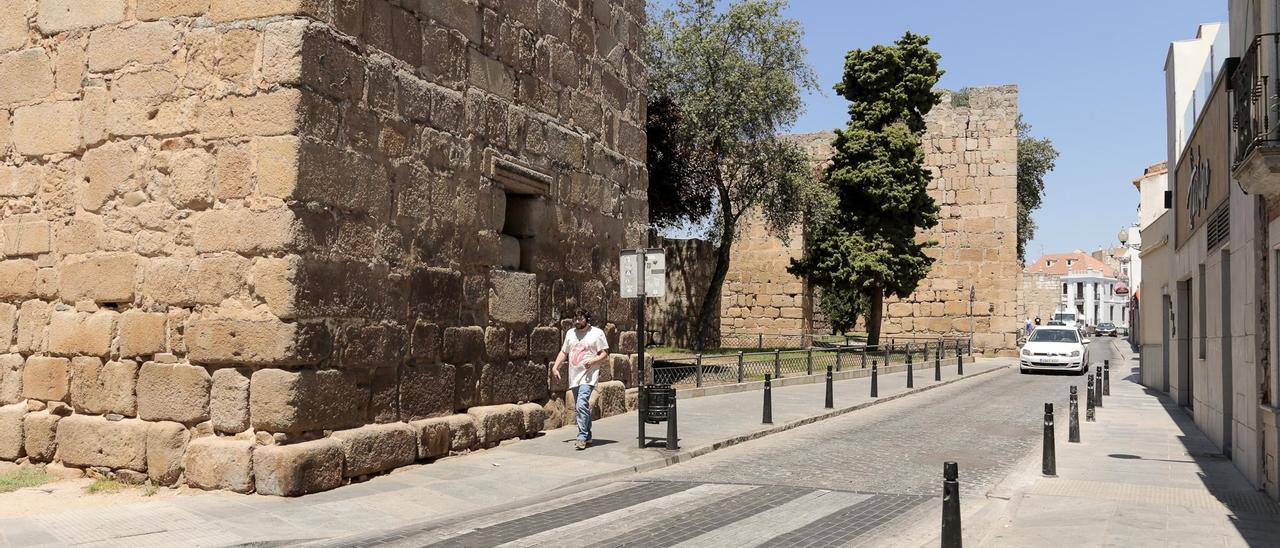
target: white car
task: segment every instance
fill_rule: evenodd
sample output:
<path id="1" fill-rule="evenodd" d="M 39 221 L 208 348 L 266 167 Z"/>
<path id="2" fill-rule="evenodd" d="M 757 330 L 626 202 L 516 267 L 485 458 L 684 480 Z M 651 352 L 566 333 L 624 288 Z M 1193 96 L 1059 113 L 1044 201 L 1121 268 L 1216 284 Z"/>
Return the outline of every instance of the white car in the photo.
<path id="1" fill-rule="evenodd" d="M 1076 328 L 1065 326 L 1043 326 L 1035 329 L 1020 350 L 1020 370 L 1023 374 L 1033 370 L 1043 370 L 1070 371 L 1080 374 L 1086 373 L 1089 362 L 1088 344 L 1090 340 L 1082 337 Z"/>

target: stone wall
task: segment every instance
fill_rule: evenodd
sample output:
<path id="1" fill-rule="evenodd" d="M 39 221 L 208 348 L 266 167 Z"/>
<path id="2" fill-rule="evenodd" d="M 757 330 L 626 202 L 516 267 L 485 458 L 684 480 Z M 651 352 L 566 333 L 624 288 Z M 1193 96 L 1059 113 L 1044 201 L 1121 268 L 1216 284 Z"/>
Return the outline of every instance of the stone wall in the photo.
<path id="1" fill-rule="evenodd" d="M 128 479 L 145 474 L 158 483 L 290 495 L 320 490 L 407 463 L 485 446 L 564 423 L 563 382 L 549 383 L 548 363 L 558 351 L 563 317 L 579 304 L 593 310 L 617 354 L 606 369 L 605 380 L 631 381 L 634 314 L 617 293 L 617 251 L 644 243 L 647 216 L 641 38 L 643 2 L 444 0 L 420 2 L 379 0 L 9 0 L 0 41 L 0 280 L 0 401 L 0 457 L 112 470 Z M 610 382 L 597 406 L 606 415 L 625 405 L 621 382 Z"/>
<path id="2" fill-rule="evenodd" d="M 1020 304 L 1020 320 L 1025 324 L 1026 318 L 1034 319 L 1039 316 L 1042 326 L 1049 321 L 1062 302 L 1062 286 L 1061 277 L 1042 273 L 1032 273 L 1022 272 L 1021 277 L 1021 286 L 1019 294 Z"/>
<path id="3" fill-rule="evenodd" d="M 646 319 L 647 343 L 692 348 L 695 339 L 698 335 L 696 331 L 697 319 L 703 296 L 713 276 L 715 251 L 715 244 L 704 240 L 663 238 L 655 235 L 650 237 L 650 247 L 660 248 L 664 251 L 667 270 L 667 293 L 662 299 L 651 299 L 646 304 Z M 705 341 L 710 346 L 716 346 L 716 341 Z"/>
<path id="4" fill-rule="evenodd" d="M 936 260 L 931 272 L 910 298 L 887 300 L 882 334 L 889 336 L 900 334 L 922 336 L 967 335 L 969 331 L 968 299 L 970 283 L 976 286 L 974 346 L 978 350 L 999 352 L 1014 349 L 1019 322 L 1018 293 L 1021 269 L 1016 254 L 1017 87 L 971 88 L 960 94 L 945 93 L 942 103 L 929 114 L 923 144 L 926 164 L 935 175 L 928 190 L 940 207 L 940 225 L 919 235 L 920 240 L 935 240 L 939 245 L 926 252 Z M 724 297 L 722 333 L 756 330 L 768 334 L 789 334 L 811 328 L 815 322 L 811 294 L 801 280 L 785 272 L 789 259 L 801 253 L 798 231 L 788 244 L 766 234 L 761 224 L 748 222 L 733 261 Z M 808 150 L 818 169 L 830 161 L 833 132 L 793 136 Z"/>

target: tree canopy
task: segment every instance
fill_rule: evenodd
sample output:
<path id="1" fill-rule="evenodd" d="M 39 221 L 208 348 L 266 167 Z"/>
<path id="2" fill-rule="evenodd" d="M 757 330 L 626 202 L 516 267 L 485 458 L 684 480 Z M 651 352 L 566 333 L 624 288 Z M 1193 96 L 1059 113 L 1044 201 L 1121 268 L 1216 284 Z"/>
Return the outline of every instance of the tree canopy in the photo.
<path id="1" fill-rule="evenodd" d="M 1025 262 L 1025 244 L 1034 237 L 1036 226 L 1030 215 L 1041 206 L 1045 186 L 1044 179 L 1045 175 L 1054 168 L 1059 153 L 1049 138 L 1036 138 L 1031 135 L 1031 126 L 1023 121 L 1020 114 L 1016 123 L 1018 140 L 1017 163 L 1017 198 L 1018 202 L 1017 217 L 1017 254 L 1019 261 Z"/>
<path id="2" fill-rule="evenodd" d="M 866 50 L 856 49 L 847 54 L 843 78 L 834 89 L 850 102 L 847 128 L 836 131 L 832 162 L 825 172 L 824 185 L 831 198 L 822 201 L 824 210 L 812 216 L 803 258 L 793 261 L 790 270 L 820 288 L 862 292 L 866 300 L 870 344 L 877 344 L 884 296 L 908 297 L 928 273 L 933 261 L 923 250 L 933 243 L 916 241 L 917 230 L 933 228 L 938 222 L 938 206 L 926 192 L 932 176 L 924 164 L 920 141 L 926 128 L 925 117 L 940 100 L 933 87 L 944 72 L 938 68 L 940 55 L 928 48 L 929 37 L 908 32 L 892 45 L 878 45 Z"/>

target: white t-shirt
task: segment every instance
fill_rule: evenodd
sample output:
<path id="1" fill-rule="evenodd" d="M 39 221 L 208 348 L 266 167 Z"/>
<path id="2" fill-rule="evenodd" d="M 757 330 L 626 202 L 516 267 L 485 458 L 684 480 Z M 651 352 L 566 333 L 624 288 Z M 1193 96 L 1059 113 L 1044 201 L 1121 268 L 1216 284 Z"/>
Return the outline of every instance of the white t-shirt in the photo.
<path id="1" fill-rule="evenodd" d="M 603 331 L 596 327 L 589 327 L 580 339 L 578 329 L 570 329 L 566 334 L 562 349 L 568 358 L 569 365 L 568 372 L 571 388 L 584 384 L 594 386 L 597 382 L 600 369 L 604 364 L 604 360 L 593 363 L 588 367 L 581 365 L 586 361 L 596 357 L 601 350 L 605 350 L 609 348 L 607 340 Z"/>

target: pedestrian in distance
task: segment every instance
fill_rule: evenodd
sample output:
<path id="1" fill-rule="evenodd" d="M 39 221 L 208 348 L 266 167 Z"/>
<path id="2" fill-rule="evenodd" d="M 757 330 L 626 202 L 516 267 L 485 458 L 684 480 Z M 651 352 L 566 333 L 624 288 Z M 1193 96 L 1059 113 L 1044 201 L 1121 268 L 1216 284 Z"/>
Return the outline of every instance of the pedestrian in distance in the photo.
<path id="1" fill-rule="evenodd" d="M 592 416 L 589 401 L 598 379 L 601 365 L 608 359 L 609 347 L 605 334 L 600 328 L 591 326 L 591 315 L 587 310 L 580 308 L 574 314 L 574 328 L 566 333 L 562 348 L 555 361 L 552 371 L 556 380 L 561 379 L 560 364 L 568 360 L 568 374 L 571 389 L 574 393 L 576 422 L 578 430 L 575 446 L 575 450 L 585 450 L 592 440 L 591 429 Z"/>
<path id="2" fill-rule="evenodd" d="M 1033 330 L 1033 325 L 1031 317 L 1027 317 L 1025 324 L 1026 333 L 1029 335 L 1031 334 Z"/>
<path id="3" fill-rule="evenodd" d="M 1038 315 L 1034 320 L 1034 324 L 1037 326 L 1040 326 L 1041 324 L 1041 319 Z"/>

